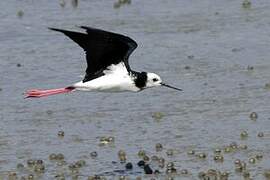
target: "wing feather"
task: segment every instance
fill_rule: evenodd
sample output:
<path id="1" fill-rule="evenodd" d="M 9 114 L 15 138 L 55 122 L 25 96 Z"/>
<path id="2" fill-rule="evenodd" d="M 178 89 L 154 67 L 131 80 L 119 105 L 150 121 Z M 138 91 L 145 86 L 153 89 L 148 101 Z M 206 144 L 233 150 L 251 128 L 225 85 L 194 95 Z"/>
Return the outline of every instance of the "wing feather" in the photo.
<path id="1" fill-rule="evenodd" d="M 126 67 L 129 72 L 131 71 L 128 60 L 130 55 L 137 47 L 137 43 L 129 37 L 119 34 L 89 27 L 81 26 L 81 28 L 86 30 L 86 33 L 77 32 L 65 30 L 54 28 L 48 28 L 52 30 L 58 31 L 63 33 L 75 42 L 81 47 L 85 50 L 86 54 L 87 68 L 85 77 L 83 81 L 85 82 L 93 79 L 103 75 L 103 71 L 109 66 L 113 64 L 117 64 L 123 61 Z"/>

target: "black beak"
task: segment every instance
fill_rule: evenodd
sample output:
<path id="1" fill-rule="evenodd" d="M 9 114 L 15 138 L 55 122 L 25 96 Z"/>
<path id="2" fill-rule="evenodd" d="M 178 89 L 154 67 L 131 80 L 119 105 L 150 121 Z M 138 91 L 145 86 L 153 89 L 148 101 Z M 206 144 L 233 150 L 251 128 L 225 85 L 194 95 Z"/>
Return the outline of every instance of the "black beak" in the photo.
<path id="1" fill-rule="evenodd" d="M 166 87 L 180 91 L 182 91 L 182 89 L 171 86 L 164 83 L 160 83 L 161 85 Z"/>

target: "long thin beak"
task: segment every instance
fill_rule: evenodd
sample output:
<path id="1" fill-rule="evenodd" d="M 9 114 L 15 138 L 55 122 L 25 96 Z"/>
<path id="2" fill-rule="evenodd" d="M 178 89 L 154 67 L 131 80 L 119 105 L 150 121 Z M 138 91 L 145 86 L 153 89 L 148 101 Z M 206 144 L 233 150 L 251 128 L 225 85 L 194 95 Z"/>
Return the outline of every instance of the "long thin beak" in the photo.
<path id="1" fill-rule="evenodd" d="M 171 86 L 164 83 L 161 83 L 161 85 L 166 87 L 174 89 L 180 91 L 184 91 L 182 89 Z"/>

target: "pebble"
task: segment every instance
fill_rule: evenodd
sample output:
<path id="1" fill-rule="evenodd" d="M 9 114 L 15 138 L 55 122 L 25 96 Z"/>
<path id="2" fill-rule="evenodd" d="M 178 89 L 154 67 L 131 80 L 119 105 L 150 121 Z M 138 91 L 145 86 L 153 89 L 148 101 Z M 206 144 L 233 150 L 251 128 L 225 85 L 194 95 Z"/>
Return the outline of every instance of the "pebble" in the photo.
<path id="1" fill-rule="evenodd" d="M 172 162 L 168 162 L 166 167 L 168 168 L 166 169 L 170 169 L 174 168 L 174 163 Z"/>
<path id="2" fill-rule="evenodd" d="M 190 150 L 186 153 L 189 155 L 194 155 L 195 153 L 195 151 L 194 150 Z"/>
<path id="3" fill-rule="evenodd" d="M 243 162 L 241 164 L 244 170 L 245 170 L 247 165 L 245 164 L 247 163 Z"/>
<path id="4" fill-rule="evenodd" d="M 22 163 L 18 163 L 17 165 L 17 169 L 19 169 L 19 170 L 24 168 L 24 165 Z"/>
<path id="5" fill-rule="evenodd" d="M 163 148 L 162 144 L 158 143 L 157 143 L 155 147 L 157 152 L 159 152 L 163 150 Z"/>
<path id="6" fill-rule="evenodd" d="M 158 156 L 154 155 L 151 157 L 152 162 L 153 161 L 159 161 L 159 160 Z"/>
<path id="7" fill-rule="evenodd" d="M 214 151 L 215 154 L 221 154 L 222 150 L 218 148 L 217 147 Z"/>
<path id="8" fill-rule="evenodd" d="M 248 146 L 244 144 L 241 144 L 237 147 L 240 149 L 245 150 L 249 147 Z"/>
<path id="9" fill-rule="evenodd" d="M 80 168 L 86 165 L 86 161 L 84 160 L 80 160 L 76 162 L 75 165 L 76 165 Z"/>
<path id="10" fill-rule="evenodd" d="M 247 9 L 251 8 L 251 4 L 250 0 L 244 0 L 242 4 L 242 7 L 246 9 Z"/>
<path id="11" fill-rule="evenodd" d="M 238 172 L 244 172 L 242 171 L 246 170 L 246 163 L 245 162 L 241 162 L 239 159 L 239 164 L 237 160 L 237 164 L 235 160 L 235 171 Z"/>
<path id="12" fill-rule="evenodd" d="M 145 166 L 145 162 L 142 160 L 140 161 L 136 164 L 140 167 L 144 167 Z"/>
<path id="13" fill-rule="evenodd" d="M 28 179 L 24 176 L 21 176 L 20 180 L 26 180 Z"/>
<path id="14" fill-rule="evenodd" d="M 126 158 L 127 160 L 125 151 L 121 150 L 119 150 L 118 153 L 118 157 L 121 163 L 122 161 L 122 163 L 126 162 Z"/>
<path id="15" fill-rule="evenodd" d="M 161 157 L 162 158 L 159 158 L 158 162 L 159 164 L 158 165 L 160 168 L 164 168 L 165 166 L 165 159 Z"/>
<path id="16" fill-rule="evenodd" d="M 241 165 L 241 160 L 240 159 L 236 159 L 234 162 L 235 165 Z"/>
<path id="17" fill-rule="evenodd" d="M 263 132 L 259 132 L 257 136 L 261 138 L 262 137 L 264 137 L 264 133 Z"/>
<path id="18" fill-rule="evenodd" d="M 118 152 L 118 156 L 126 156 L 126 152 L 122 150 L 119 150 Z"/>
<path id="19" fill-rule="evenodd" d="M 28 167 L 33 167 L 35 164 L 35 160 L 31 159 L 27 160 L 27 163 Z"/>
<path id="20" fill-rule="evenodd" d="M 220 180 L 228 180 L 229 174 L 229 172 L 222 172 L 220 175 Z"/>
<path id="21" fill-rule="evenodd" d="M 178 171 L 174 168 L 169 168 L 171 169 L 166 169 L 166 174 L 176 174 L 177 172 Z"/>
<path id="22" fill-rule="evenodd" d="M 45 166 L 42 164 L 37 164 L 36 166 L 35 164 L 34 171 L 37 173 L 44 173 L 45 171 Z"/>
<path id="23" fill-rule="evenodd" d="M 218 172 L 216 171 L 218 170 L 212 169 L 208 169 L 206 174 L 211 177 L 213 177 L 211 176 L 217 177 Z"/>
<path id="24" fill-rule="evenodd" d="M 59 0 L 59 5 L 63 8 L 64 8 L 66 4 L 65 1 L 66 0 Z"/>
<path id="25" fill-rule="evenodd" d="M 149 157 L 145 155 L 143 158 L 144 161 L 146 162 L 150 161 L 150 158 Z"/>
<path id="26" fill-rule="evenodd" d="M 256 120 L 258 118 L 258 114 L 256 112 L 252 112 L 249 117 L 250 117 L 251 120 Z"/>
<path id="27" fill-rule="evenodd" d="M 248 65 L 247 70 L 250 71 L 254 70 L 254 67 L 253 66 L 249 66 Z"/>
<path id="28" fill-rule="evenodd" d="M 119 175 L 119 180 L 126 180 L 126 176 L 121 175 L 120 177 Z"/>
<path id="29" fill-rule="evenodd" d="M 64 133 L 65 135 L 64 131 L 59 131 L 58 133 L 58 137 L 64 137 Z"/>
<path id="30" fill-rule="evenodd" d="M 108 137 L 102 136 L 101 138 L 100 136 L 100 141 L 99 145 L 102 146 L 109 144 L 111 144 L 115 142 L 115 137 L 109 136 Z"/>
<path id="31" fill-rule="evenodd" d="M 232 51 L 233 52 L 237 52 L 241 51 L 241 48 L 232 48 L 231 52 Z M 248 69 L 248 68 L 247 67 L 247 69 Z"/>
<path id="32" fill-rule="evenodd" d="M 239 147 L 238 146 L 236 142 L 232 142 L 230 145 L 231 148 L 235 150 Z"/>
<path id="33" fill-rule="evenodd" d="M 56 180 L 65 180 L 65 178 L 64 174 L 57 174 L 54 176 Z"/>
<path id="34" fill-rule="evenodd" d="M 95 151 L 94 151 L 90 153 L 90 155 L 92 158 L 96 158 L 98 155 L 99 154 Z"/>
<path id="35" fill-rule="evenodd" d="M 258 160 L 262 160 L 263 159 L 263 155 L 262 154 L 258 154 L 254 157 Z"/>
<path id="36" fill-rule="evenodd" d="M 9 172 L 8 175 L 8 180 L 17 180 L 18 177 L 16 172 Z"/>
<path id="37" fill-rule="evenodd" d="M 197 157 L 201 159 L 204 159 L 208 156 L 204 153 L 199 153 L 198 152 Z"/>
<path id="38" fill-rule="evenodd" d="M 133 167 L 132 163 L 130 162 L 128 162 L 125 166 L 127 170 L 131 170 Z"/>
<path id="39" fill-rule="evenodd" d="M 138 157 L 141 158 L 143 158 L 146 154 L 147 153 L 143 150 L 140 150 L 138 153 Z"/>
<path id="40" fill-rule="evenodd" d="M 215 155 L 214 157 L 214 161 L 219 162 L 223 162 L 224 161 L 224 157 L 221 155 Z"/>
<path id="41" fill-rule="evenodd" d="M 249 158 L 249 163 L 251 164 L 255 164 L 256 163 L 256 159 L 254 158 Z"/>
<path id="42" fill-rule="evenodd" d="M 250 172 L 248 171 L 244 171 L 243 174 L 242 174 L 245 179 L 246 179 L 250 177 Z"/>
<path id="43" fill-rule="evenodd" d="M 187 58 L 190 59 L 194 59 L 194 55 L 188 55 Z"/>
<path id="44" fill-rule="evenodd" d="M 67 164 L 67 162 L 63 160 L 62 161 L 58 161 L 57 164 L 57 166 L 63 166 Z"/>
<path id="45" fill-rule="evenodd" d="M 56 155 L 55 160 L 64 160 L 64 155 L 61 153 L 60 153 Z"/>
<path id="46" fill-rule="evenodd" d="M 119 2 L 115 2 L 113 6 L 116 10 L 117 9 L 121 7 L 121 4 Z"/>
<path id="47" fill-rule="evenodd" d="M 160 157 L 158 161 L 160 162 L 158 163 L 165 163 L 165 159 L 161 157 Z"/>
<path id="48" fill-rule="evenodd" d="M 69 163 L 68 168 L 72 171 L 78 168 L 79 167 L 75 164 L 70 164 Z"/>
<path id="49" fill-rule="evenodd" d="M 106 180 L 106 178 L 98 175 L 90 176 L 87 178 L 87 180 Z M 104 178 L 105 178 L 105 179 Z"/>
<path id="50" fill-rule="evenodd" d="M 165 115 L 161 112 L 155 112 L 152 114 L 152 118 L 156 119 L 154 120 L 159 120 L 163 118 L 164 116 Z"/>
<path id="51" fill-rule="evenodd" d="M 57 155 L 53 153 L 49 155 L 49 159 L 52 160 L 56 160 Z"/>
<path id="52" fill-rule="evenodd" d="M 120 8 L 122 5 L 126 5 L 127 3 L 127 5 L 131 4 L 131 0 L 118 0 L 118 1 L 114 3 L 113 7 L 116 9 Z"/>
<path id="53" fill-rule="evenodd" d="M 119 159 L 121 163 L 122 163 L 126 162 L 127 158 L 126 160 L 126 156 L 119 156 Z"/>
<path id="54" fill-rule="evenodd" d="M 71 0 L 71 3 L 73 8 L 77 8 L 78 6 L 78 0 Z"/>
<path id="55" fill-rule="evenodd" d="M 248 132 L 247 131 L 243 131 L 240 133 L 240 137 L 243 139 L 247 138 L 248 136 Z"/>
<path id="56" fill-rule="evenodd" d="M 232 148 L 230 146 L 226 146 L 224 149 L 224 153 L 228 153 L 232 152 Z"/>
<path id="57" fill-rule="evenodd" d="M 168 149 L 166 152 L 167 156 L 173 156 L 174 152 L 174 150 L 172 149 Z"/>
<path id="58" fill-rule="evenodd" d="M 23 10 L 19 10 L 18 12 L 17 10 L 17 17 L 22 18 L 24 15 L 24 11 Z"/>
<path id="59" fill-rule="evenodd" d="M 34 175 L 33 174 L 29 174 L 27 178 L 29 179 L 27 180 L 33 180 L 34 179 Z"/>
<path id="60" fill-rule="evenodd" d="M 107 141 L 110 143 L 114 143 L 115 141 L 115 137 L 109 136 L 108 138 L 107 136 Z"/>
<path id="61" fill-rule="evenodd" d="M 147 164 L 144 166 L 144 170 L 145 174 L 153 174 L 153 170 L 150 168 L 149 164 Z"/>
<path id="62" fill-rule="evenodd" d="M 206 173 L 204 172 L 199 172 L 198 175 L 199 180 L 200 179 L 206 180 L 208 179 L 203 179 L 206 177 Z"/>
<path id="63" fill-rule="evenodd" d="M 266 83 L 264 88 L 268 90 L 270 89 L 270 83 Z"/>
<path id="64" fill-rule="evenodd" d="M 39 159 L 38 160 L 37 159 L 35 163 L 38 164 L 43 164 L 43 160 Z"/>
<path id="65" fill-rule="evenodd" d="M 54 112 L 52 110 L 48 110 L 45 112 L 49 115 L 52 115 Z"/>
<path id="66" fill-rule="evenodd" d="M 270 169 L 266 169 L 268 170 L 264 170 L 264 177 L 268 180 L 270 180 Z"/>
<path id="67" fill-rule="evenodd" d="M 183 169 L 179 172 L 183 175 L 187 175 L 189 173 L 187 169 Z"/>

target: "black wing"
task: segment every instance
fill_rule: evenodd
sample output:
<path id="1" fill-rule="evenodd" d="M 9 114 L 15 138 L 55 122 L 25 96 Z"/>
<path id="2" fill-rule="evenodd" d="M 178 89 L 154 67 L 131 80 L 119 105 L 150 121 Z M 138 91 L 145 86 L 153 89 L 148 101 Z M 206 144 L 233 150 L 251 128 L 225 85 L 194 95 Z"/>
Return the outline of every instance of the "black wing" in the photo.
<path id="1" fill-rule="evenodd" d="M 131 71 L 128 61 L 130 54 L 136 49 L 137 43 L 129 37 L 111 32 L 109 32 L 102 30 L 89 27 L 82 26 L 80 27 L 86 30 L 87 34 L 83 33 L 53 28 L 49 28 L 49 29 L 61 32 L 68 36 L 70 38 L 86 51 L 87 68 L 85 77 L 83 81 L 84 82 L 94 79 L 102 75 L 105 69 L 112 64 L 117 64 L 123 61 L 128 71 Z"/>

